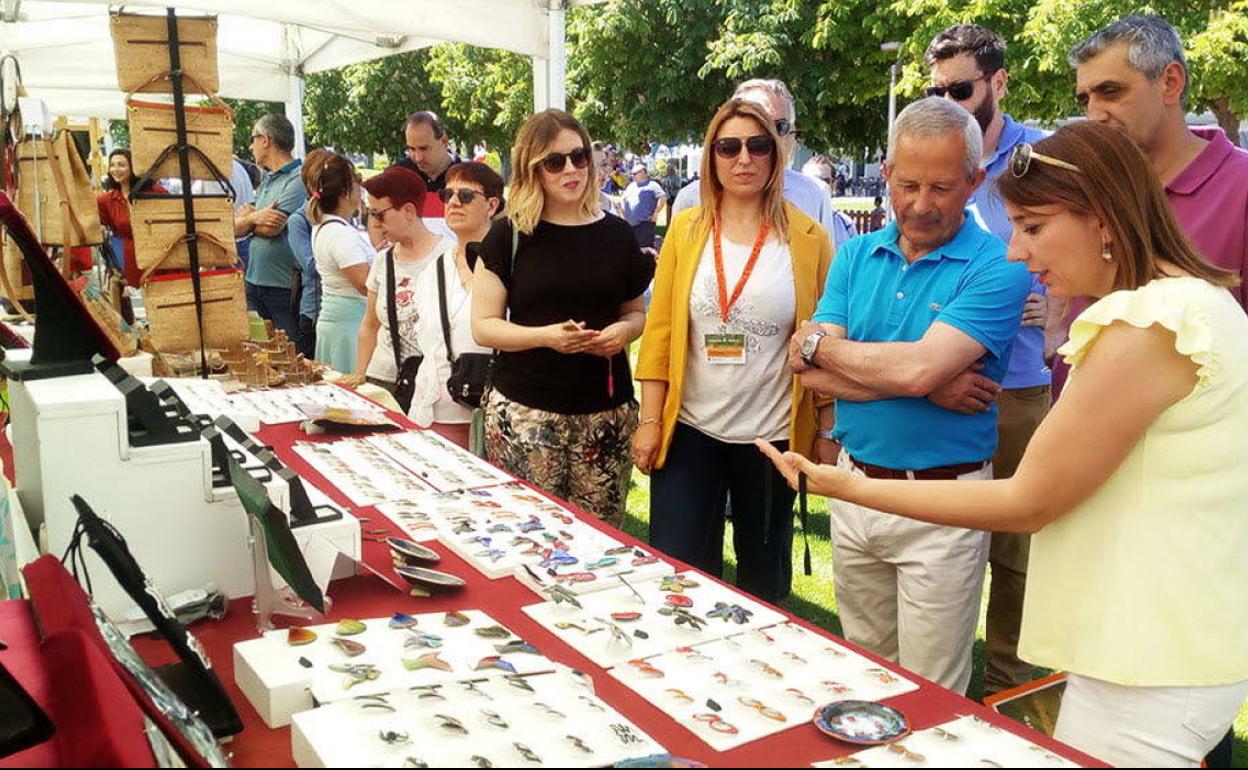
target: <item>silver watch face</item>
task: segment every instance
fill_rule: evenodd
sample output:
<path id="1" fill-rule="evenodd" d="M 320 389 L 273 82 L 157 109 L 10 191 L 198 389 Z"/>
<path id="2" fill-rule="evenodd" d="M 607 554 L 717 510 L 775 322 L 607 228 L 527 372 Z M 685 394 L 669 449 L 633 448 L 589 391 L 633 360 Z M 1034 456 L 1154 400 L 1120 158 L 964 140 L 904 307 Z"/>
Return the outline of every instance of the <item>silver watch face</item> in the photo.
<path id="1" fill-rule="evenodd" d="M 801 349 L 801 354 L 804 359 L 809 360 L 816 351 L 819 340 L 825 335 L 818 333 L 814 333 L 806 338 L 803 343 Z"/>

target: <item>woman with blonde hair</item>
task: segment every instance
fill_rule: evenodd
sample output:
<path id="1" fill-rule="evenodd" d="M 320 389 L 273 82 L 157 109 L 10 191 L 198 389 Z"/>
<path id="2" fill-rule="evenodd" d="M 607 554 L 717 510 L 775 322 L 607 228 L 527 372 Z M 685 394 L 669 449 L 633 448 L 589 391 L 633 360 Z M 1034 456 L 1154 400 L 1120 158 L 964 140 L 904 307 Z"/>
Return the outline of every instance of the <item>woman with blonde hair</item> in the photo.
<path id="1" fill-rule="evenodd" d="M 484 402 L 487 459 L 608 522 L 620 523 L 631 469 L 628 447 L 637 420 L 627 348 L 641 333 L 645 319 L 643 296 L 653 274 L 654 262 L 642 253 L 626 221 L 601 211 L 589 137 L 572 115 L 552 108 L 530 117 L 519 131 L 512 154 L 513 176 L 507 217 L 496 222 L 486 236 L 474 275 L 472 330 L 477 343 L 500 351 L 493 372 L 493 385 Z"/>
<path id="2" fill-rule="evenodd" d="M 631 447 L 636 467 L 651 475 L 650 543 L 657 548 L 713 574 L 722 572 L 725 501 L 731 492 L 738 585 L 761 599 L 777 602 L 790 592 L 793 494 L 753 449 L 752 440 L 761 435 L 778 447 L 811 456 L 817 445 L 815 396 L 802 388 L 787 368 L 788 340 L 802 321 L 811 317 L 834 252 L 825 229 L 783 199 L 783 170 L 775 125 L 756 103 L 734 98 L 719 108 L 706 133 L 701 174 L 701 206 L 678 213 L 665 237 L 636 375 L 642 384 L 641 423 Z M 831 457 L 830 441 L 820 438 L 824 458 Z M 830 407 L 820 417 L 830 426 Z"/>
<path id="3" fill-rule="evenodd" d="M 936 524 L 982 530 L 1033 532 L 1018 656 L 1032 663 L 1069 673 L 1054 737 L 1115 766 L 1195 767 L 1228 730 L 1248 690 L 1248 456 L 1248 320 L 1227 288 L 1238 284 L 1237 275 L 1210 265 L 1185 238 L 1146 157 L 1125 134 L 1111 127 L 1079 121 L 1034 145 L 1020 144 L 998 183 L 1014 228 L 1009 258 L 1026 263 L 1055 299 L 1095 298 L 1073 324 L 1070 341 L 1059 351 L 1073 367 L 1066 390 L 1035 433 L 1013 478 L 995 481 L 880 481 L 760 445 L 794 485 L 804 473 L 814 493 Z"/>

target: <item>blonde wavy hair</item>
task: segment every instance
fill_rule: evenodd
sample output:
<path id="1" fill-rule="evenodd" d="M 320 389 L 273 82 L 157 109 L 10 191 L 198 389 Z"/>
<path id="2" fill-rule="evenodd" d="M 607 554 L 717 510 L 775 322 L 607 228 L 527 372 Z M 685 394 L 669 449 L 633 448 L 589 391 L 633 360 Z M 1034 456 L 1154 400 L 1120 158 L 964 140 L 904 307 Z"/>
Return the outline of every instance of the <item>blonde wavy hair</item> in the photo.
<path id="1" fill-rule="evenodd" d="M 722 104 L 709 124 L 705 137 L 701 164 L 700 195 L 701 205 L 697 220 L 700 226 L 718 222 L 724 188 L 716 173 L 716 158 L 713 144 L 725 122 L 736 117 L 748 118 L 758 123 L 763 133 L 772 138 L 775 148 L 771 156 L 772 168 L 762 193 L 762 210 L 764 218 L 769 222 L 772 234 L 782 242 L 788 242 L 788 219 L 784 209 L 783 188 L 784 165 L 782 161 L 779 136 L 772 120 L 762 107 L 755 102 L 739 98 L 733 98 Z"/>
<path id="2" fill-rule="evenodd" d="M 540 165 L 561 132 L 568 129 L 578 134 L 587 153 L 592 152 L 590 136 L 573 116 L 563 110 L 549 109 L 535 114 L 526 120 L 519 131 L 512 152 L 512 166 L 513 172 L 507 214 L 513 225 L 523 234 L 531 234 L 540 220 L 545 204 Z M 601 212 L 598 179 L 591 156 L 587 182 L 580 203 L 581 211 L 586 217 L 597 218 Z"/>

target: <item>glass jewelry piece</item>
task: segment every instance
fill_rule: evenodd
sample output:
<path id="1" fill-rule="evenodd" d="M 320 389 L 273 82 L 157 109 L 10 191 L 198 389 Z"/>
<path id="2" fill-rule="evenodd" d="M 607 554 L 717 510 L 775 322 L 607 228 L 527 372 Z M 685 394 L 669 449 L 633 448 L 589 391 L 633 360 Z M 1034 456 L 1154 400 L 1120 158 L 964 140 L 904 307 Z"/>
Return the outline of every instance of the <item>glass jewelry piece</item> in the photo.
<path id="1" fill-rule="evenodd" d="M 494 766 L 492 762 L 486 757 L 479 755 L 472 755 L 471 760 L 477 768 L 493 768 Z"/>
<path id="2" fill-rule="evenodd" d="M 939 727 L 934 727 L 930 729 L 930 733 L 943 740 L 952 742 L 961 740 L 961 736 L 946 729 Z"/>
<path id="3" fill-rule="evenodd" d="M 473 669 L 478 671 L 492 669 L 496 669 L 512 673 L 516 673 L 516 669 L 514 665 L 506 661 L 501 656 L 488 656 L 480 660 Z"/>
<path id="4" fill-rule="evenodd" d="M 347 678 L 344 682 L 343 689 L 348 690 L 355 686 L 364 682 L 378 680 L 382 672 L 373 664 L 340 664 L 329 666 L 329 670 L 339 673 L 347 674 Z"/>
<path id="5" fill-rule="evenodd" d="M 496 712 L 484 708 L 479 710 L 489 725 L 503 729 L 507 729 L 510 725 L 503 717 Z"/>
<path id="6" fill-rule="evenodd" d="M 545 591 L 556 605 L 563 604 L 567 604 L 578 609 L 583 609 L 583 606 L 575 594 L 565 587 L 561 585 L 556 584 L 545 587 Z"/>
<path id="7" fill-rule="evenodd" d="M 409 692 L 416 693 L 418 700 L 447 700 L 439 691 L 442 685 L 425 685 L 423 686 L 416 686 L 409 688 Z"/>
<path id="8" fill-rule="evenodd" d="M 893 753 L 898 754 L 908 761 L 912 761 L 917 763 L 921 763 L 925 762 L 925 756 L 913 751 L 899 742 L 893 742 L 886 745 L 888 750 Z"/>
<path id="9" fill-rule="evenodd" d="M 460 627 L 468 625 L 471 622 L 469 617 L 463 613 L 458 611 L 452 611 L 445 614 L 444 619 L 444 625 L 451 627 Z"/>
<path id="10" fill-rule="evenodd" d="M 519 742 L 514 742 L 513 747 L 522 758 L 526 761 L 541 764 L 542 762 L 541 758 L 531 749 Z"/>
<path id="11" fill-rule="evenodd" d="M 815 705 L 815 701 L 799 689 L 797 688 L 788 688 L 784 691 L 793 697 L 793 698 L 806 705 Z"/>
<path id="12" fill-rule="evenodd" d="M 580 738 L 572 735 L 567 735 L 566 738 L 571 744 L 575 748 L 586 754 L 594 754 L 593 750 Z"/>
<path id="13" fill-rule="evenodd" d="M 633 622 L 641 619 L 642 614 L 638 612 L 613 612 L 610 616 L 613 620 L 621 622 Z"/>
<path id="14" fill-rule="evenodd" d="M 343 619 L 337 624 L 336 633 L 340 636 L 348 636 L 357 635 L 367 630 L 366 626 L 363 622 L 352 619 Z"/>
<path id="15" fill-rule="evenodd" d="M 559 720 L 566 719 L 566 715 L 544 703 L 535 703 L 534 706 L 542 709 L 545 716 Z"/>
<path id="16" fill-rule="evenodd" d="M 684 691 L 676 688 L 667 688 L 664 692 L 674 699 L 683 703 L 690 703 L 694 702 L 694 698 L 685 693 Z"/>
<path id="17" fill-rule="evenodd" d="M 726 721 L 717 714 L 699 714 L 693 716 L 693 720 L 698 723 L 706 724 L 708 728 L 716 732 L 727 735 L 736 735 L 739 731 L 736 727 Z"/>
<path id="18" fill-rule="evenodd" d="M 618 563 L 618 559 L 611 557 L 605 557 L 585 565 L 587 570 L 595 570 L 613 566 Z"/>
<path id="19" fill-rule="evenodd" d="M 791 661 L 800 665 L 807 665 L 806 659 L 790 651 L 782 651 L 782 656 Z"/>
<path id="20" fill-rule="evenodd" d="M 520 532 L 525 534 L 546 529 L 538 517 L 531 517 L 528 521 L 518 524 L 516 528 Z"/>
<path id="21" fill-rule="evenodd" d="M 309 644 L 313 642 L 318 638 L 316 633 L 309 629 L 301 627 L 292 627 L 288 629 L 287 638 L 287 644 L 291 646 L 300 646 Z"/>
<path id="22" fill-rule="evenodd" d="M 405 744 L 410 742 L 410 736 L 404 732 L 389 730 L 383 730 L 379 732 L 379 738 L 385 743 L 391 745 L 398 745 Z"/>
<path id="23" fill-rule="evenodd" d="M 753 614 L 752 611 L 735 604 L 730 604 L 723 602 L 716 602 L 714 608 L 706 614 L 708 618 L 721 618 L 725 623 L 732 622 L 741 625 L 748 623 Z"/>
<path id="24" fill-rule="evenodd" d="M 506 639 L 512 636 L 511 632 L 502 626 L 495 625 L 482 628 L 474 629 L 474 633 L 479 637 L 491 639 Z"/>
<path id="25" fill-rule="evenodd" d="M 402 612 L 393 614 L 389 622 L 390 629 L 409 629 L 415 627 L 418 623 L 417 618 Z"/>
<path id="26" fill-rule="evenodd" d="M 686 660 L 690 662 L 699 663 L 712 662 L 713 658 L 695 648 L 687 646 L 677 647 L 675 651 L 685 656 Z"/>
<path id="27" fill-rule="evenodd" d="M 692 607 L 694 603 L 692 599 L 682 594 L 671 594 L 665 597 L 665 602 L 668 606 L 683 608 L 688 608 Z"/>
<path id="28" fill-rule="evenodd" d="M 866 669 L 866 673 L 870 674 L 882 684 L 894 684 L 900 680 L 890 672 L 881 668 L 875 667 Z"/>
<path id="29" fill-rule="evenodd" d="M 822 688 L 829 691 L 834 694 L 839 695 L 847 694 L 852 691 L 852 688 L 839 682 L 828 680 L 820 682 Z"/>
<path id="30" fill-rule="evenodd" d="M 641 556 L 633 559 L 631 563 L 632 567 L 639 567 L 657 563 L 659 562 L 659 558 L 655 556 Z"/>
<path id="31" fill-rule="evenodd" d="M 312 662 L 305 657 L 301 657 L 297 660 L 302 667 L 309 669 L 313 668 Z"/>
<path id="32" fill-rule="evenodd" d="M 442 714 L 435 714 L 434 718 L 439 720 L 439 726 L 447 731 L 463 735 L 469 734 L 468 729 L 455 717 Z"/>
<path id="33" fill-rule="evenodd" d="M 490 526 L 486 531 L 493 534 L 504 533 L 509 533 L 513 532 L 512 528 L 508 525 L 500 523 Z"/>
<path id="34" fill-rule="evenodd" d="M 416 757 L 409 756 L 404 759 L 403 767 L 408 768 L 428 768 L 429 766 L 425 761 Z"/>
<path id="35" fill-rule="evenodd" d="M 511 686 L 526 692 L 533 693 L 534 691 L 533 687 L 520 675 L 516 674 L 507 674 L 503 676 L 510 686 Z"/>
<path id="36" fill-rule="evenodd" d="M 434 634 L 426 633 L 412 632 L 404 641 L 404 648 L 419 648 L 436 649 L 442 647 L 443 643 L 442 638 Z"/>
<path id="37" fill-rule="evenodd" d="M 448 663 L 440 658 L 440 653 L 436 652 L 429 652 L 415 659 L 403 658 L 402 662 L 406 670 L 411 671 L 415 671 L 427 668 L 449 672 L 453 671 L 452 666 Z"/>
<path id="38" fill-rule="evenodd" d="M 665 677 L 665 673 L 656 667 L 649 661 L 642 659 L 635 659 L 628 661 L 628 665 L 635 669 L 641 676 L 648 678 L 661 678 Z"/>
<path id="39" fill-rule="evenodd" d="M 366 651 L 365 645 L 356 641 L 338 637 L 334 637 L 332 641 L 343 653 L 349 657 L 356 657 L 362 654 Z"/>
<path id="40" fill-rule="evenodd" d="M 501 645 L 495 645 L 495 649 L 500 655 L 507 654 L 519 654 L 540 655 L 540 651 L 534 646 L 522 640 L 514 640 Z"/>
<path id="41" fill-rule="evenodd" d="M 741 705 L 754 710 L 764 717 L 773 721 L 782 722 L 787 722 L 787 717 L 781 712 L 773 708 L 767 706 L 757 699 L 739 696 L 738 701 Z"/>
<path id="42" fill-rule="evenodd" d="M 650 637 L 648 633 L 641 629 L 635 629 L 632 634 L 637 638 L 643 640 L 648 640 Z"/>
<path id="43" fill-rule="evenodd" d="M 557 581 L 561 583 L 574 583 L 572 584 L 592 582 L 597 580 L 597 574 L 590 572 L 575 572 L 562 575 L 556 577 Z"/>
<path id="44" fill-rule="evenodd" d="M 606 709 L 594 699 L 586 695 L 578 695 L 578 700 L 591 709 L 601 713 L 605 713 Z"/>
<path id="45" fill-rule="evenodd" d="M 629 725 L 620 723 L 613 723 L 611 726 L 613 732 L 623 745 L 641 744 L 642 742 L 635 732 Z"/>
<path id="46" fill-rule="evenodd" d="M 685 590 L 698 587 L 699 583 L 690 579 L 683 575 L 675 575 L 673 576 L 667 576 L 661 579 L 659 590 L 665 593 L 672 593 L 679 594 L 684 593 Z"/>
<path id="47" fill-rule="evenodd" d="M 783 673 L 768 664 L 764 661 L 753 659 L 748 662 L 757 668 L 760 672 L 769 677 L 777 679 L 783 678 Z"/>
<path id="48" fill-rule="evenodd" d="M 539 568 L 545 568 L 561 566 L 569 566 L 578 563 L 579 559 L 569 554 L 566 550 L 558 549 L 554 549 L 550 554 L 539 563 Z"/>

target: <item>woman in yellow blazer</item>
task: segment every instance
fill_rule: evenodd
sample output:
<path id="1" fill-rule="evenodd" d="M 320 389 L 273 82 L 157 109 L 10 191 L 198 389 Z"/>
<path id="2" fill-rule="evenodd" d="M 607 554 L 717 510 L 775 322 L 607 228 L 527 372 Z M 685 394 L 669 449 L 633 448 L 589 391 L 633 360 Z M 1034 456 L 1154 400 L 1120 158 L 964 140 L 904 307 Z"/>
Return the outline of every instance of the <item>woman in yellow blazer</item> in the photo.
<path id="1" fill-rule="evenodd" d="M 650 542 L 653 546 L 712 574 L 721 574 L 725 500 L 731 492 L 738 586 L 763 600 L 776 602 L 788 596 L 791 578 L 793 492 L 752 447 L 756 435 L 810 457 L 831 456 L 831 443 L 820 438 L 822 453 L 815 446 L 819 424 L 831 426 L 831 408 L 817 416 L 814 394 L 804 390 L 787 367 L 788 341 L 795 328 L 813 312 L 834 252 L 823 227 L 783 200 L 783 162 L 774 124 L 757 104 L 734 98 L 720 107 L 707 132 L 702 162 L 701 205 L 676 216 L 664 240 L 637 369 L 642 386 L 641 422 L 633 440 L 633 458 L 640 471 L 651 474 Z"/>

